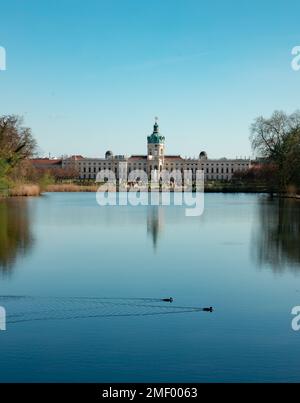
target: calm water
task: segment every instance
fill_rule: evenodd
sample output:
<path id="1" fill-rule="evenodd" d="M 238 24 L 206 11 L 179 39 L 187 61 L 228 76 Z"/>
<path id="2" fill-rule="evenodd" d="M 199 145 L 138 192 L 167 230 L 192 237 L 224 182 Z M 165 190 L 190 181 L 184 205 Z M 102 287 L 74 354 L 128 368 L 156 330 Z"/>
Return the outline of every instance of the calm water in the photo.
<path id="1" fill-rule="evenodd" d="M 0 202 L 0 303 L 7 311 L 7 331 L 0 332 L 0 381 L 214 381 L 300 381 L 300 333 L 291 329 L 291 308 L 300 303 L 300 202 L 271 200 L 263 195 L 233 195 L 205 194 L 205 213 L 200 217 L 185 217 L 183 206 L 156 207 L 98 207 L 94 194 L 58 193 L 36 198 Z M 216 311 L 210 314 L 194 308 L 214 305 Z M 170 296 L 176 300 L 171 304 L 158 300 Z"/>

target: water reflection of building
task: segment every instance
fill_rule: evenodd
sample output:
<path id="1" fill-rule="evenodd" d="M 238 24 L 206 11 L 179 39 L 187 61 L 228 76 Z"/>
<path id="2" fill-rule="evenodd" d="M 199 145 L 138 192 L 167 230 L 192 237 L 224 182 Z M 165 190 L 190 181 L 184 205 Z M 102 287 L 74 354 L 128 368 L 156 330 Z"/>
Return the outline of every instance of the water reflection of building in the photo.
<path id="1" fill-rule="evenodd" d="M 21 199 L 12 199 L 8 200 L 2 200 L 0 203 L 0 273 L 9 275 L 19 254 L 23 255 L 32 247 L 33 239 L 30 229 L 30 220 L 27 202 L 27 200 Z"/>
<path id="2" fill-rule="evenodd" d="M 275 199 L 273 200 L 261 200 L 258 209 L 258 225 L 255 229 L 255 233 L 253 238 L 254 244 L 253 250 L 257 262 L 261 265 L 269 265 L 275 273 L 288 269 L 294 271 L 300 271 L 300 205 L 299 201 L 290 199 Z"/>
<path id="3" fill-rule="evenodd" d="M 153 247 L 156 248 L 160 232 L 162 231 L 163 225 L 163 207 L 159 206 L 149 206 L 147 210 L 147 233 L 151 235 L 153 243 Z"/>

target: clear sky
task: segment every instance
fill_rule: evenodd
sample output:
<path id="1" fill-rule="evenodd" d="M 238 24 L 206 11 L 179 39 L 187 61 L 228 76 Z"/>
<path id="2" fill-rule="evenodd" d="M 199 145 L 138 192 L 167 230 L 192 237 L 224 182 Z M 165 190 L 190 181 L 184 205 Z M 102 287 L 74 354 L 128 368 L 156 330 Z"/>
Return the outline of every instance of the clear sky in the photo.
<path id="1" fill-rule="evenodd" d="M 19 114 L 24 116 L 25 124 L 31 127 L 40 147 L 41 153 L 55 155 L 76 154 L 101 157 L 108 148 L 117 154 L 146 153 L 146 136 L 150 134 L 155 116 L 159 116 L 161 133 L 166 136 L 167 153 L 193 156 L 205 149 L 210 157 L 230 157 L 250 155 L 249 127 L 254 118 L 261 115 L 269 116 L 275 108 L 292 112 L 300 107 L 300 72 L 291 69 L 292 48 L 300 44 L 300 0 L 218 0 L 0 0 L 1 19 L 0 28 L 0 46 L 6 47 L 7 71 L 0 71 L 0 114 Z"/>

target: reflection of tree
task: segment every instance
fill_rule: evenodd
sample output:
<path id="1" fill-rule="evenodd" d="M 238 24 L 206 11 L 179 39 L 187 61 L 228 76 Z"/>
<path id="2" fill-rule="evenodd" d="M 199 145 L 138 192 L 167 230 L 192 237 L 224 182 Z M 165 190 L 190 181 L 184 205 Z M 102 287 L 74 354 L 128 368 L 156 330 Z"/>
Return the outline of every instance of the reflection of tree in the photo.
<path id="1" fill-rule="evenodd" d="M 153 247 L 156 248 L 159 234 L 161 232 L 162 228 L 163 215 L 162 214 L 163 211 L 161 207 L 157 206 L 149 206 L 147 212 L 147 231 L 152 237 L 153 243 Z"/>
<path id="2" fill-rule="evenodd" d="M 299 200 L 285 199 L 270 201 L 261 201 L 259 205 L 259 226 L 254 240 L 256 245 L 255 250 L 259 264 L 269 264 L 276 273 L 288 268 L 294 271 L 300 271 L 300 204 Z"/>
<path id="3" fill-rule="evenodd" d="M 10 273 L 18 255 L 26 253 L 32 245 L 32 236 L 30 230 L 30 225 L 27 202 L 26 200 L 22 199 L 15 200 L 11 199 L 12 200 L 6 200 L 0 201 L 0 271 L 3 274 L 10 274 Z"/>

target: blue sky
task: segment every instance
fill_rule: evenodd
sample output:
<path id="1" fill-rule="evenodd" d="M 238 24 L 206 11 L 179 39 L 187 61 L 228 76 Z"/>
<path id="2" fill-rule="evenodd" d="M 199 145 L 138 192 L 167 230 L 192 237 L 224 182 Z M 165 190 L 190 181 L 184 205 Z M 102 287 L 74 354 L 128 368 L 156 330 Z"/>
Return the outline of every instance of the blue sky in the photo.
<path id="1" fill-rule="evenodd" d="M 300 2 L 292 0 L 253 1 L 147 0 L 1 0 L 0 46 L 5 47 L 7 55 L 7 71 L 0 71 L 0 114 L 14 113 L 24 116 L 25 124 L 31 127 L 40 147 L 41 153 L 62 154 L 82 154 L 88 156 L 102 156 L 107 149 L 126 154 L 146 152 L 146 137 L 151 131 L 155 115 L 159 117 L 161 131 L 166 137 L 167 153 L 185 156 L 196 156 L 203 149 L 212 157 L 230 157 L 250 155 L 249 127 L 254 118 L 260 115 L 269 116 L 275 108 L 291 112 L 300 108 L 300 72 L 291 70 L 292 48 L 300 43 Z"/>

